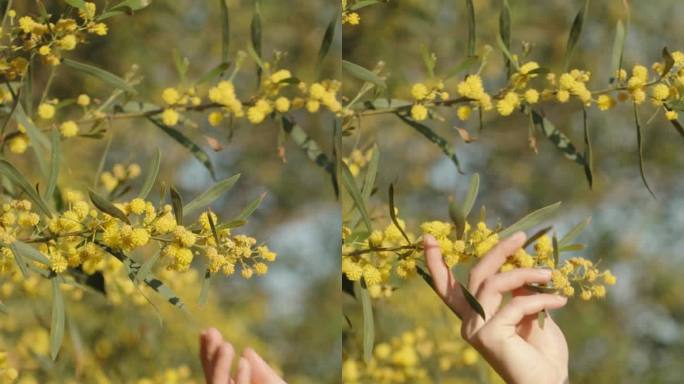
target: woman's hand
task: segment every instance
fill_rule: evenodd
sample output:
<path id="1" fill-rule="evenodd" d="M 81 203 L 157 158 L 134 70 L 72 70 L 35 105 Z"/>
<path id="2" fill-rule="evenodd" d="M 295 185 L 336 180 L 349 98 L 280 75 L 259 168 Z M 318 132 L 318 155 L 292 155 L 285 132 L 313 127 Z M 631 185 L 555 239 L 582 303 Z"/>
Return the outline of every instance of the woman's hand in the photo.
<path id="1" fill-rule="evenodd" d="M 207 384 L 282 384 L 286 383 L 273 370 L 253 349 L 249 348 L 245 349 L 239 360 L 236 373 L 233 379 L 231 375 L 231 367 L 235 354 L 233 346 L 228 342 L 224 340 L 220 332 L 216 328 L 211 328 L 202 332 L 200 336 L 200 357 L 206 381 Z"/>
<path id="2" fill-rule="evenodd" d="M 432 236 L 425 235 L 424 240 L 426 263 L 433 280 L 434 288 L 442 299 L 462 320 L 461 333 L 463 338 L 477 349 L 490 364 L 508 383 L 523 384 L 558 384 L 568 382 L 568 348 L 563 333 L 552 319 L 546 318 L 543 328 L 538 325 L 537 314 L 543 310 L 561 308 L 568 300 L 560 295 L 531 293 L 524 288 L 524 284 L 549 282 L 551 275 L 549 270 L 524 268 L 503 272 L 498 272 L 506 259 L 524 244 L 526 237 L 524 233 L 519 232 L 497 244 L 470 272 L 468 287 L 483 307 L 486 317 L 486 322 L 469 306 L 458 282 L 444 262 L 438 243 Z M 502 307 L 503 295 L 510 292 L 515 297 Z"/>

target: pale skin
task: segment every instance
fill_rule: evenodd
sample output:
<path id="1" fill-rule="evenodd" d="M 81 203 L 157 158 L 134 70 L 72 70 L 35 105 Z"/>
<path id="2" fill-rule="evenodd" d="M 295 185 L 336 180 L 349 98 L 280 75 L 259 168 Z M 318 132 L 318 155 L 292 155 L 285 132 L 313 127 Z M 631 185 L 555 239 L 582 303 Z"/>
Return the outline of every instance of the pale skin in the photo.
<path id="1" fill-rule="evenodd" d="M 251 348 L 246 348 L 239 359 L 234 374 L 232 367 L 236 355 L 235 350 L 229 342 L 224 340 L 220 332 L 214 328 L 210 328 L 200 333 L 200 358 L 207 384 L 285 384 L 284 380 L 280 378 L 272 368 Z"/>
<path id="2" fill-rule="evenodd" d="M 551 272 L 543 269 L 521 268 L 506 272 L 499 272 L 507 258 L 524 244 L 526 237 L 524 233 L 519 232 L 500 242 L 481 259 L 471 270 L 467 286 L 483 307 L 486 320 L 482 319 L 469 305 L 458 282 L 444 262 L 437 241 L 430 235 L 424 235 L 424 242 L 426 263 L 433 280 L 434 288 L 443 301 L 462 319 L 461 336 L 478 351 L 508 384 L 536 384 L 540 383 L 559 384 L 568 382 L 568 348 L 564 335 L 556 323 L 548 315 L 542 328 L 537 320 L 539 312 L 561 308 L 568 300 L 560 295 L 532 293 L 524 288 L 525 284 L 546 283 L 551 279 Z M 513 298 L 504 304 L 503 299 L 509 292 Z"/>

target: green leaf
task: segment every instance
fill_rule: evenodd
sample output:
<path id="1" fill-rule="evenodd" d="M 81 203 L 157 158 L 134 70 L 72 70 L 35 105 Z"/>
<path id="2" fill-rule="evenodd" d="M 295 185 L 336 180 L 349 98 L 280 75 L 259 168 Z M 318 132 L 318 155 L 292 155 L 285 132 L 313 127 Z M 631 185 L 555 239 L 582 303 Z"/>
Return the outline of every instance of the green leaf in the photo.
<path id="1" fill-rule="evenodd" d="M 585 167 L 587 163 L 585 157 L 580 153 L 577 150 L 568 137 L 556 128 L 554 124 L 539 113 L 535 111 L 532 111 L 532 120 L 535 125 L 556 147 L 560 151 L 565 155 L 565 157 L 575 162 L 584 167 Z"/>
<path id="2" fill-rule="evenodd" d="M 508 63 L 509 63 L 517 70 L 519 67 L 517 61 L 513 59 L 512 55 L 511 55 L 509 47 L 506 44 L 502 39 L 501 35 L 497 35 L 497 44 L 502 53 L 506 59 Z"/>
<path id="3" fill-rule="evenodd" d="M 332 45 L 332 43 L 335 37 L 335 33 L 339 22 L 339 12 L 336 11 L 329 23 L 324 34 L 323 39 L 321 43 L 318 55 L 318 64 L 319 66 L 328 54 Z"/>
<path id="4" fill-rule="evenodd" d="M 208 297 L 210 285 L 212 277 L 211 273 L 207 267 L 205 270 L 203 277 L 201 289 L 199 299 L 198 301 L 200 305 L 205 305 L 208 301 Z"/>
<path id="5" fill-rule="evenodd" d="M 643 137 L 642 128 L 639 117 L 638 108 L 636 104 L 634 104 L 634 116 L 636 128 L 637 136 L 638 156 L 640 175 L 643 183 L 653 198 L 657 198 L 649 185 L 645 174 L 643 152 Z"/>
<path id="6" fill-rule="evenodd" d="M 129 84 L 123 79 L 109 72 L 97 67 L 87 64 L 75 61 L 68 58 L 63 58 L 62 64 L 70 68 L 80 71 L 97 78 L 107 84 L 133 94 L 137 93 L 134 87 Z"/>
<path id="7" fill-rule="evenodd" d="M 94 206 L 101 211 L 130 225 L 129 217 L 123 212 L 112 203 L 108 200 L 94 191 L 89 189 L 89 196 Z"/>
<path id="8" fill-rule="evenodd" d="M 364 201 L 367 201 L 370 197 L 373 191 L 378 172 L 379 161 L 380 155 L 378 146 L 375 144 L 372 149 L 372 156 L 368 164 L 365 175 L 364 183 L 362 187 L 361 194 Z"/>
<path id="9" fill-rule="evenodd" d="M 395 226 L 400 232 L 404 238 L 407 242 L 407 244 L 412 244 L 410 239 L 404 230 L 401 226 L 399 221 L 397 217 L 396 211 L 397 211 L 394 199 L 394 188 L 393 184 L 390 184 L 389 189 L 389 202 L 390 216 L 392 221 Z"/>
<path id="10" fill-rule="evenodd" d="M 573 22 L 567 42 L 564 63 L 564 72 L 569 68 L 570 62 L 576 46 L 579 40 L 583 27 L 584 21 L 587 16 L 590 2 L 590 0 L 586 0 L 584 6 L 578 13 L 575 18 Z"/>
<path id="11" fill-rule="evenodd" d="M 396 113 L 396 116 L 420 133 L 430 141 L 437 145 L 442 151 L 455 165 L 459 173 L 463 173 L 461 169 L 460 164 L 455 151 L 449 148 L 448 142 L 429 127 L 414 120 L 406 116 Z"/>
<path id="12" fill-rule="evenodd" d="M 501 44 L 506 48 L 505 52 L 510 52 L 511 36 L 511 29 L 510 8 L 508 0 L 501 0 L 501 9 L 499 19 L 499 35 L 501 38 Z M 508 55 L 504 52 L 504 59 L 508 77 L 510 77 L 512 70 L 511 66 L 510 53 Z"/>
<path id="13" fill-rule="evenodd" d="M 161 158 L 161 152 L 158 147 L 149 165 L 147 174 L 145 180 L 138 196 L 139 198 L 146 199 L 153 187 L 157 179 L 160 170 Z"/>
<path id="14" fill-rule="evenodd" d="M 110 132 L 108 137 L 107 142 L 99 162 L 98 167 L 96 171 L 93 183 L 93 188 L 96 188 L 98 185 L 100 177 L 104 169 L 106 163 L 107 157 L 109 153 L 113 139 L 113 132 Z"/>
<path id="15" fill-rule="evenodd" d="M 175 187 L 171 186 L 169 190 L 170 195 L 172 203 L 172 206 L 175 218 L 178 225 L 183 225 L 183 201 L 182 197 Z"/>
<path id="16" fill-rule="evenodd" d="M 84 0 L 65 0 L 66 3 L 71 6 L 80 10 L 84 8 L 85 7 L 85 3 Z"/>
<path id="17" fill-rule="evenodd" d="M 261 21 L 260 0 L 254 0 L 254 11 L 252 19 L 250 28 L 251 32 L 251 41 L 250 52 L 254 53 L 258 59 L 257 62 L 261 62 L 262 54 L 262 26 Z M 257 68 L 257 87 L 261 81 L 261 76 L 263 64 Z"/>
<path id="18" fill-rule="evenodd" d="M 680 122 L 676 119 L 674 120 L 670 120 L 670 122 L 672 125 L 683 138 L 684 136 L 684 128 Z"/>
<path id="19" fill-rule="evenodd" d="M 385 81 L 376 74 L 361 66 L 345 60 L 342 60 L 342 69 L 347 72 L 356 79 L 373 84 L 379 88 L 384 89 L 387 87 Z"/>
<path id="20" fill-rule="evenodd" d="M 554 216 L 561 204 L 561 201 L 556 203 L 552 204 L 535 211 L 527 215 L 515 223 L 499 233 L 499 238 L 505 238 L 510 236 L 519 231 L 525 231 L 532 228 Z"/>
<path id="21" fill-rule="evenodd" d="M 176 70 L 180 80 L 181 84 L 185 83 L 186 79 L 186 75 L 189 67 L 189 59 L 186 57 L 181 55 L 178 49 L 173 49 L 173 57 Z"/>
<path id="22" fill-rule="evenodd" d="M 60 278 L 56 276 L 51 278 L 52 288 L 52 311 L 50 333 L 50 348 L 52 361 L 56 359 L 61 348 L 63 342 L 65 326 L 65 314 L 64 299 L 61 292 L 60 285 Z"/>
<path id="23" fill-rule="evenodd" d="M 372 359 L 375 335 L 373 310 L 371 298 L 367 288 L 357 283 L 355 285 L 356 297 L 360 297 L 363 316 L 363 350 L 364 360 L 368 363 Z"/>
<path id="24" fill-rule="evenodd" d="M 24 256 L 33 261 L 49 266 L 50 262 L 48 258 L 42 253 L 35 248 L 30 245 L 17 240 L 12 243 L 12 248 L 14 252 L 20 253 L 22 257 Z"/>
<path id="25" fill-rule="evenodd" d="M 149 258 L 143 263 L 135 275 L 134 282 L 136 285 L 148 278 L 154 266 L 159 259 L 161 254 L 161 250 L 158 250 Z"/>
<path id="26" fill-rule="evenodd" d="M 183 207 L 184 216 L 190 215 L 196 211 L 204 209 L 226 193 L 233 187 L 240 177 L 240 174 L 236 174 L 217 183 L 200 195 L 195 198 Z"/>
<path id="27" fill-rule="evenodd" d="M 258 197 L 252 201 L 249 205 L 244 208 L 241 212 L 235 219 L 236 220 L 246 220 L 260 205 L 266 196 L 268 194 L 264 192 Z"/>
<path id="28" fill-rule="evenodd" d="M 662 51 L 662 55 L 664 64 L 663 70 L 660 76 L 660 80 L 664 77 L 670 72 L 673 67 L 675 63 L 674 59 L 667 48 L 668 47 L 664 47 Z"/>
<path id="29" fill-rule="evenodd" d="M 32 201 L 37 207 L 41 213 L 50 218 L 53 216 L 48 205 L 41 197 L 21 173 L 7 160 L 0 160 L 0 172 L 7 177 L 12 184 L 20 189 L 24 192 L 28 199 Z"/>
<path id="30" fill-rule="evenodd" d="M 51 159 L 50 170 L 48 178 L 46 189 L 44 193 L 44 197 L 48 202 L 54 194 L 56 188 L 59 174 L 61 153 L 60 148 L 60 134 L 57 128 L 53 128 L 51 134 Z"/>
<path id="31" fill-rule="evenodd" d="M 147 7 L 151 4 L 151 0 L 125 0 L 113 6 L 110 10 L 114 11 L 115 10 L 120 10 L 124 9 L 128 12 L 134 12 L 143 9 Z"/>
<path id="32" fill-rule="evenodd" d="M 365 203 L 354 178 L 354 177 L 346 164 L 340 163 L 341 176 L 340 174 L 342 183 L 354 202 L 355 205 L 361 216 L 368 231 L 372 231 L 372 225 Z"/>
<path id="33" fill-rule="evenodd" d="M 313 139 L 288 115 L 283 115 L 281 121 L 283 129 L 300 148 L 305 151 L 308 158 L 317 165 L 322 168 L 331 175 L 334 173 L 335 165 L 325 153 L 324 154 L 317 142 Z"/>
<path id="34" fill-rule="evenodd" d="M 479 191 L 480 179 L 479 174 L 475 173 L 471 178 L 469 190 L 463 203 L 463 214 L 464 218 L 467 218 L 471 211 L 473 207 L 477 197 Z"/>
<path id="35" fill-rule="evenodd" d="M 557 266 L 559 265 L 559 250 L 558 241 L 555 231 L 552 237 L 553 256 L 554 258 L 554 265 Z"/>
<path id="36" fill-rule="evenodd" d="M 209 172 L 213 180 L 216 179 L 213 165 L 206 151 L 193 142 L 181 132 L 171 127 L 168 127 L 151 117 L 148 117 L 149 122 L 150 121 L 178 143 L 187 149 L 196 159 L 202 163 Z"/>
<path id="37" fill-rule="evenodd" d="M 544 329 L 545 322 L 546 316 L 546 310 L 544 310 L 539 312 L 537 318 L 540 329 Z"/>
<path id="38" fill-rule="evenodd" d="M 486 321 L 486 315 L 482 306 L 472 293 L 461 283 L 459 282 L 461 288 L 464 296 L 466 300 L 472 309 L 481 317 L 483 321 Z"/>
<path id="39" fill-rule="evenodd" d="M 436 65 L 436 57 L 433 53 L 428 50 L 427 46 L 421 44 L 421 56 L 427 72 L 430 79 L 434 78 L 434 72 Z"/>
<path id="40" fill-rule="evenodd" d="M 445 77 L 445 81 L 451 79 L 470 67 L 478 61 L 479 57 L 475 56 L 471 56 L 466 58 L 446 71 Z"/>
<path id="41" fill-rule="evenodd" d="M 203 84 L 212 80 L 218 77 L 230 67 L 230 62 L 223 62 L 208 71 L 199 78 L 196 83 L 198 85 Z"/>
<path id="42" fill-rule="evenodd" d="M 559 248 L 559 252 L 581 251 L 585 249 L 585 245 L 583 244 L 569 244 L 571 245 L 560 246 Z"/>
<path id="43" fill-rule="evenodd" d="M 559 242 L 559 245 L 562 247 L 569 244 L 573 241 L 581 234 L 591 221 L 591 217 L 589 217 L 584 220 L 576 225 L 567 233 L 563 236 Z"/>
<path id="44" fill-rule="evenodd" d="M 615 77 L 619 70 L 622 69 L 624 49 L 625 42 L 626 36 L 626 29 L 622 21 L 618 20 L 616 27 L 615 38 L 613 44 L 611 59 L 611 79 L 615 79 Z"/>
<path id="45" fill-rule="evenodd" d="M 583 127 L 585 147 L 584 156 L 584 165 L 585 175 L 587 180 L 589 184 L 591 190 L 593 186 L 593 153 L 590 134 L 589 130 L 589 126 L 587 112 L 586 108 L 583 107 Z"/>
<path id="46" fill-rule="evenodd" d="M 380 3 L 380 1 L 376 0 L 360 0 L 362 1 L 357 1 L 352 5 L 347 8 L 351 11 L 354 11 L 373 5 Z"/>
<path id="47" fill-rule="evenodd" d="M 26 114 L 21 103 L 16 106 L 15 114 L 17 122 L 26 128 L 26 133 L 31 143 L 41 171 L 45 175 L 47 176 L 48 170 L 45 159 L 45 155 L 48 151 L 50 145 L 50 141 L 47 137 L 33 122 Z"/>
<path id="48" fill-rule="evenodd" d="M 552 226 L 548 226 L 538 231 L 532 236 L 527 239 L 521 248 L 524 249 L 531 245 L 532 244 L 540 238 L 546 234 L 553 228 Z"/>
<path id="49" fill-rule="evenodd" d="M 468 19 L 468 30 L 467 51 L 466 49 L 467 56 L 471 57 L 475 55 L 476 35 L 476 27 L 474 6 L 472 0 L 465 0 L 466 6 L 466 12 Z"/>
<path id="50" fill-rule="evenodd" d="M 220 8 L 221 12 L 222 34 L 222 62 L 227 63 L 229 60 L 230 34 L 230 16 L 228 6 L 228 0 L 219 0 Z"/>

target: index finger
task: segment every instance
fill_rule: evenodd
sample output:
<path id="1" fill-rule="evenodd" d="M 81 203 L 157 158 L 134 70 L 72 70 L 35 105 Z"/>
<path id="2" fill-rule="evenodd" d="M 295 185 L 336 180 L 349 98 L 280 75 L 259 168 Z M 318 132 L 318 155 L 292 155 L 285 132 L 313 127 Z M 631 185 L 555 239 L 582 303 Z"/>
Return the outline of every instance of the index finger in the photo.
<path id="1" fill-rule="evenodd" d="M 433 236 L 425 234 L 424 237 L 424 248 L 426 263 L 427 267 L 432 278 L 433 288 L 447 306 L 462 319 L 469 308 L 460 285 L 443 259 L 439 244 Z"/>
<path id="2" fill-rule="evenodd" d="M 498 243 L 484 256 L 480 262 L 471 269 L 468 287 L 471 292 L 477 292 L 485 279 L 490 276 L 498 272 L 509 256 L 522 247 L 526 239 L 525 232 L 516 232 L 516 233 Z"/>

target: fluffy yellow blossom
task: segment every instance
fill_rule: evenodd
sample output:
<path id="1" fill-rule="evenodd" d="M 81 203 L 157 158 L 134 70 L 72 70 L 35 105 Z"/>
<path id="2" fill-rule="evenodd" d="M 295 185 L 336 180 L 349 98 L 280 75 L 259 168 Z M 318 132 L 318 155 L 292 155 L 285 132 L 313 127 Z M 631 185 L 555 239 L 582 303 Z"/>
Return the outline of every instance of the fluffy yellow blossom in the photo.
<path id="1" fill-rule="evenodd" d="M 598 107 L 601 111 L 605 111 L 615 106 L 615 101 L 611 96 L 607 95 L 599 95 L 597 99 L 597 105 Z"/>
<path id="2" fill-rule="evenodd" d="M 465 121 L 469 119 L 472 112 L 472 111 L 471 107 L 467 106 L 460 106 L 457 110 L 457 116 L 460 120 Z"/>
<path id="3" fill-rule="evenodd" d="M 79 132 L 79 127 L 74 121 L 70 120 L 62 123 L 59 128 L 60 132 L 63 137 L 68 138 L 76 136 Z"/>
<path id="4" fill-rule="evenodd" d="M 214 127 L 218 126 L 223 120 L 223 115 L 221 112 L 213 111 L 215 112 L 211 112 L 208 116 L 208 121 L 211 126 Z"/>
<path id="5" fill-rule="evenodd" d="M 168 87 L 170 88 L 165 88 L 162 92 L 162 98 L 165 103 L 169 105 L 173 105 L 179 102 L 181 96 L 180 95 L 177 89 Z"/>
<path id="6" fill-rule="evenodd" d="M 412 106 L 411 111 L 411 116 L 414 120 L 418 121 L 422 121 L 427 119 L 428 115 L 428 108 L 421 104 L 416 104 Z"/>
<path id="7" fill-rule="evenodd" d="M 90 97 L 86 94 L 80 94 L 77 99 L 77 104 L 81 106 L 85 107 L 89 105 L 91 101 Z"/>
<path id="8" fill-rule="evenodd" d="M 9 148 L 12 153 L 19 154 L 23 154 L 27 149 L 29 145 L 29 140 L 27 135 L 23 134 L 19 134 L 9 139 Z"/>
<path id="9" fill-rule="evenodd" d="M 179 121 L 180 117 L 179 113 L 175 110 L 171 108 L 166 108 L 162 113 L 162 121 L 164 125 L 169 126 L 175 126 Z"/>
<path id="10" fill-rule="evenodd" d="M 666 111 L 665 115 L 667 119 L 668 120 L 673 121 L 678 119 L 678 114 L 677 112 L 672 110 L 667 110 L 669 111 Z"/>
<path id="11" fill-rule="evenodd" d="M 411 93 L 414 99 L 420 101 L 424 99 L 428 96 L 429 92 L 428 88 L 423 84 L 421 83 L 415 83 L 411 89 Z"/>
<path id="12" fill-rule="evenodd" d="M 275 100 L 275 108 L 278 112 L 283 113 L 288 112 L 289 110 L 291 105 L 290 100 L 285 97 L 280 97 Z"/>
<path id="13" fill-rule="evenodd" d="M 526 102 L 530 104 L 536 104 L 539 100 L 539 96 L 540 98 L 539 92 L 535 89 L 529 89 L 525 92 L 524 97 Z"/>
<path id="14" fill-rule="evenodd" d="M 53 118 L 55 114 L 55 109 L 54 105 L 45 103 L 43 103 L 39 105 L 38 110 L 38 114 L 40 118 L 47 120 L 49 120 Z"/>

